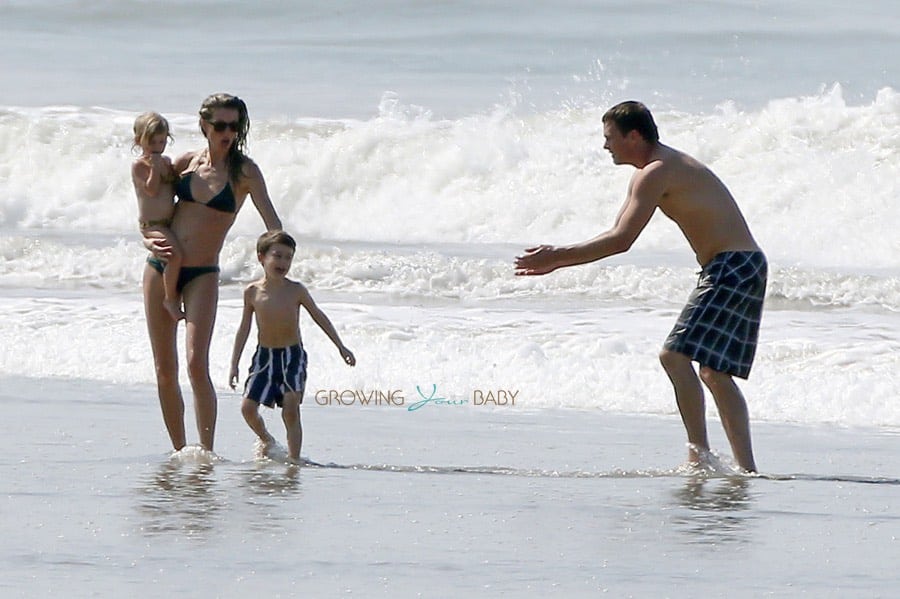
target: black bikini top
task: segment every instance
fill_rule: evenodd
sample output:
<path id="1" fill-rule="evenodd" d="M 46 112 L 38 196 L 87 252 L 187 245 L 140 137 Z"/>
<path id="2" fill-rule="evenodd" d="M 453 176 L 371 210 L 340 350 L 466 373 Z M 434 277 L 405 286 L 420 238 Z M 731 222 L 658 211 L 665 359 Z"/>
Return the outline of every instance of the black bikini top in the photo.
<path id="1" fill-rule="evenodd" d="M 175 191 L 180 201 L 190 202 L 194 202 L 212 209 L 223 212 L 232 213 L 236 213 L 236 200 L 229 180 L 222 190 L 206 203 L 198 202 L 193 198 L 191 190 L 191 177 L 195 171 L 189 171 L 182 176 L 177 182 Z"/>

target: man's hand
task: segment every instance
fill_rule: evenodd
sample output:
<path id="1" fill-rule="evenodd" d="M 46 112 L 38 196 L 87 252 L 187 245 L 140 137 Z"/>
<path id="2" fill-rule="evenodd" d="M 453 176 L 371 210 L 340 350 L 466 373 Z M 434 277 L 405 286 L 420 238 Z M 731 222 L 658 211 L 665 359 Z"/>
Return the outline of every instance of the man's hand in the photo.
<path id="1" fill-rule="evenodd" d="M 540 245 L 526 249 L 524 254 L 515 258 L 515 276 L 523 276 L 542 275 L 551 272 L 560 266 L 558 259 L 559 249 L 554 246 L 548 245 Z"/>

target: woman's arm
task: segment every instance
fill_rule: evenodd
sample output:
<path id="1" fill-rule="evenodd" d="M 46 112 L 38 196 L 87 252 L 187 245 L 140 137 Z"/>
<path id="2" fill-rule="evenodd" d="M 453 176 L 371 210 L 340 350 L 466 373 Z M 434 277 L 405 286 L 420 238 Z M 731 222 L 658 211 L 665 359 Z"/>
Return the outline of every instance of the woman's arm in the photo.
<path id="1" fill-rule="evenodd" d="M 244 173 L 246 177 L 248 192 L 255 207 L 262 218 L 268 231 L 278 230 L 282 230 L 282 224 L 271 201 L 263 175 L 260 168 L 252 161 L 248 159 L 244 167 Z"/>
<path id="2" fill-rule="evenodd" d="M 198 153 L 197 151 L 189 151 L 177 157 L 173 164 L 174 175 L 179 178 L 183 172 L 188 169 L 194 159 Z"/>
<path id="3" fill-rule="evenodd" d="M 171 237 L 152 237 L 142 236 L 142 245 L 157 258 L 167 260 L 171 258 L 174 253 L 180 253 L 180 248 L 172 246 L 175 241 L 174 233 Z"/>
<path id="4" fill-rule="evenodd" d="M 245 289 L 243 297 L 244 302 L 241 322 L 236 332 L 231 362 L 229 381 L 229 386 L 234 390 L 239 378 L 239 361 L 249 335 L 253 313 L 253 307 L 252 303 L 254 294 L 254 287 L 251 285 Z"/>

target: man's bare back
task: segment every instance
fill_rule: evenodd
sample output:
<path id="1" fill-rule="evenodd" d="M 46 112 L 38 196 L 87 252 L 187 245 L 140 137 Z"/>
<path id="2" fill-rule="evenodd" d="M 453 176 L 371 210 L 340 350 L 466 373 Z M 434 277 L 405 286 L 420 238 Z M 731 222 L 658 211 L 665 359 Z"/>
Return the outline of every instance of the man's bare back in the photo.
<path id="1" fill-rule="evenodd" d="M 710 169 L 689 155 L 659 143 L 651 157 L 652 162 L 635 173 L 632 182 L 641 177 L 659 177 L 665 189 L 658 201 L 659 209 L 679 226 L 695 253 L 698 261 L 702 265 L 707 264 L 717 254 L 724 251 L 755 251 L 759 248 L 752 236 L 745 220 L 728 189 Z"/>

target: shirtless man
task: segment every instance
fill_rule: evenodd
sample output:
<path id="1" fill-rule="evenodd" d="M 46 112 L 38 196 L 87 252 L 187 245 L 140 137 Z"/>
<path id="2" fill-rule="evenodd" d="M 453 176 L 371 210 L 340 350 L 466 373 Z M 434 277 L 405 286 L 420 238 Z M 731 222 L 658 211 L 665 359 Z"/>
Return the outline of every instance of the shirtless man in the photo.
<path id="1" fill-rule="evenodd" d="M 737 464 L 747 472 L 756 472 L 745 399 L 732 377 L 747 378 L 754 357 L 766 283 L 767 264 L 729 190 L 706 166 L 684 153 L 659 143 L 657 128 L 647 107 L 638 102 L 628 101 L 610 108 L 603 117 L 604 149 L 609 151 L 615 164 L 629 164 L 638 168 L 629 184 L 626 199 L 611 229 L 582 243 L 566 246 L 542 245 L 526 249 L 515 261 L 516 275 L 544 275 L 558 268 L 588 263 L 628 250 L 658 208 L 680 227 L 703 269 L 698 283 L 665 344 L 659 358 L 672 383 L 689 442 L 689 461 L 696 464 L 709 451 L 702 381 L 712 393 Z M 699 362 L 699 379 L 691 362 Z"/>

